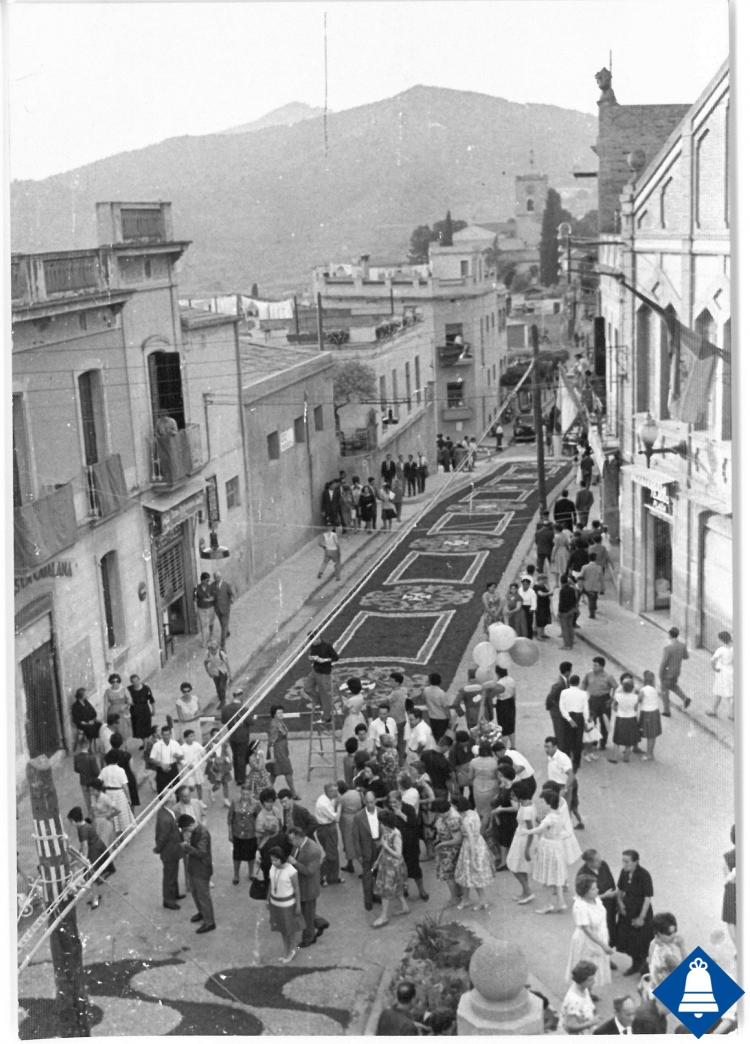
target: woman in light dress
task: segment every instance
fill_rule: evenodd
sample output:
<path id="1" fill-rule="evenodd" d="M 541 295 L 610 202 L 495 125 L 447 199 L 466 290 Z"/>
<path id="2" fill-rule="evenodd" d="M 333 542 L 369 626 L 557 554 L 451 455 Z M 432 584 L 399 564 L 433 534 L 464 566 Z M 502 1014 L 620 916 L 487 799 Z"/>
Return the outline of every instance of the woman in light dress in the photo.
<path id="1" fill-rule="evenodd" d="M 542 786 L 540 796 L 544 798 L 545 792 L 552 792 L 557 794 L 559 800 L 558 811 L 563 824 L 563 849 L 567 865 L 572 867 L 581 857 L 582 851 L 574 833 L 570 807 L 563 793 L 563 786 L 552 781 L 546 781 Z M 583 825 L 576 807 L 575 815 L 582 829 Z M 573 780 L 574 788 L 577 784 L 574 776 Z M 577 790 L 573 792 L 577 794 Z"/>
<path id="2" fill-rule="evenodd" d="M 525 905 L 533 900 L 534 895 L 529 886 L 529 876 L 532 871 L 532 858 L 534 842 L 534 836 L 528 832 L 535 826 L 535 812 L 532 798 L 518 798 L 517 827 L 506 858 L 506 865 L 521 885 L 522 894 L 514 900 L 520 905 Z"/>
<path id="3" fill-rule="evenodd" d="M 463 897 L 456 907 L 461 910 L 470 904 L 469 892 L 473 887 L 477 896 L 477 901 L 471 908 L 475 910 L 489 910 L 485 895 L 485 889 L 491 882 L 494 872 L 490 851 L 482 835 L 480 818 L 477 812 L 470 808 L 467 798 L 460 797 L 455 799 L 454 805 L 461 816 L 462 843 L 459 853 L 454 876 L 455 882 L 463 891 Z"/>
<path id="4" fill-rule="evenodd" d="M 184 740 L 184 734 L 189 728 L 200 735 L 200 704 L 198 696 L 193 692 L 192 685 L 188 682 L 183 682 L 180 687 L 180 695 L 175 702 L 175 709 L 176 715 L 174 724 L 175 732 L 175 737 L 181 744 Z"/>
<path id="5" fill-rule="evenodd" d="M 568 1035 L 580 1035 L 592 1029 L 596 1022 L 596 1014 L 594 1002 L 590 992 L 596 973 L 596 967 L 591 961 L 583 960 L 574 965 L 571 973 L 572 982 L 563 1000 L 560 1011 L 563 1032 Z"/>
<path id="6" fill-rule="evenodd" d="M 341 814 L 339 825 L 346 862 L 340 869 L 349 873 L 355 873 L 354 861 L 357 857 L 354 844 L 354 834 L 353 821 L 355 816 L 363 807 L 362 793 L 342 779 L 337 781 L 337 788 L 340 796 Z"/>
<path id="7" fill-rule="evenodd" d="M 538 835 L 538 843 L 533 855 L 532 868 L 532 876 L 536 881 L 550 889 L 555 902 L 536 912 L 540 914 L 545 914 L 561 912 L 567 908 L 563 898 L 563 889 L 567 881 L 567 862 L 563 842 L 566 831 L 563 819 L 559 812 L 560 796 L 553 790 L 542 789 L 541 797 L 548 809 L 538 826 L 528 829 L 528 835 Z"/>
<path id="8" fill-rule="evenodd" d="M 490 823 L 492 810 L 497 801 L 499 791 L 498 768 L 490 743 L 484 740 L 479 743 L 478 754 L 469 764 L 469 778 L 472 789 L 476 811 L 481 822 L 482 828 L 486 829 Z"/>
<path id="9" fill-rule="evenodd" d="M 555 532 L 550 562 L 549 573 L 554 588 L 559 588 L 561 576 L 566 574 L 570 550 L 571 532 L 558 523 L 555 527 Z"/>
<path id="10" fill-rule="evenodd" d="M 711 657 L 711 664 L 715 674 L 713 693 L 714 697 L 713 709 L 707 712 L 707 716 L 718 717 L 718 710 L 723 700 L 727 700 L 729 720 L 734 720 L 733 706 L 734 688 L 733 661 L 733 651 L 732 638 L 730 632 L 722 631 L 717 635 L 721 643 Z"/>
<path id="11" fill-rule="evenodd" d="M 662 732 L 659 694 L 655 686 L 655 677 L 652 671 L 645 670 L 643 674 L 644 683 L 638 693 L 638 720 L 640 734 L 646 739 L 646 753 L 641 755 L 641 761 L 654 761 L 654 751 L 656 739 Z"/>
<path id="12" fill-rule="evenodd" d="M 393 812 L 385 811 L 379 814 L 381 849 L 376 861 L 377 871 L 375 890 L 381 897 L 381 914 L 372 924 L 372 928 L 379 928 L 388 924 L 391 903 L 398 899 L 400 906 L 399 914 L 409 914 L 409 907 L 403 894 L 407 879 L 407 869 L 403 854 L 402 836 L 397 827 L 397 819 Z"/>
<path id="13" fill-rule="evenodd" d="M 112 821 L 113 822 L 114 839 L 135 821 L 131 809 L 129 801 L 128 780 L 125 772 L 119 765 L 114 763 L 116 756 L 110 751 L 105 757 L 105 765 L 98 777 L 103 784 L 106 792 L 106 796 L 111 800 L 116 813 Z"/>
<path id="14" fill-rule="evenodd" d="M 609 938 L 606 909 L 598 895 L 598 883 L 587 876 L 576 879 L 575 887 L 576 895 L 573 902 L 572 913 L 575 927 L 571 938 L 566 978 L 570 978 L 573 968 L 582 960 L 590 961 L 596 968 L 593 987 L 605 986 L 611 982 L 610 954 L 614 951 L 609 944 Z"/>
<path id="15" fill-rule="evenodd" d="M 361 724 L 367 726 L 368 722 L 363 713 L 363 708 L 366 702 L 366 697 L 361 691 L 352 693 L 347 689 L 342 697 L 342 701 L 346 714 L 342 727 L 341 740 L 344 745 L 347 739 L 355 737 L 355 728 Z"/>
<path id="16" fill-rule="evenodd" d="M 497 581 L 492 581 L 486 584 L 486 589 L 482 597 L 482 602 L 484 611 L 483 618 L 483 625 L 486 636 L 490 625 L 494 623 L 503 621 L 503 607 L 502 598 L 497 589 Z"/>
<path id="17" fill-rule="evenodd" d="M 104 693 L 104 721 L 111 714 L 119 714 L 118 730 L 122 736 L 124 741 L 131 739 L 133 734 L 130 710 L 132 704 L 132 700 L 127 688 L 122 683 L 121 675 L 113 672 L 108 678 L 108 687 Z"/>

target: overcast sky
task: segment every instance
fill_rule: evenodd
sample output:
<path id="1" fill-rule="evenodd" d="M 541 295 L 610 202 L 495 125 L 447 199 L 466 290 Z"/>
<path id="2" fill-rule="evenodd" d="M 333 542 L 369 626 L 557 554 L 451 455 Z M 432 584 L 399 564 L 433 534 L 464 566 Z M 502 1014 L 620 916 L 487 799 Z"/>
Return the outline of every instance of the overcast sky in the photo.
<path id="1" fill-rule="evenodd" d="M 324 105 L 324 15 L 327 11 L 328 106 L 335 111 L 386 98 L 418 83 L 481 92 L 521 102 L 542 102 L 595 113 L 598 91 L 592 75 L 613 56 L 613 86 L 620 103 L 693 102 L 729 51 L 727 0 L 418 0 L 307 2 L 168 3 L 34 3 L 14 1 L 9 8 L 11 176 L 38 178 L 173 136 L 214 132 L 255 119 L 291 100 Z"/>

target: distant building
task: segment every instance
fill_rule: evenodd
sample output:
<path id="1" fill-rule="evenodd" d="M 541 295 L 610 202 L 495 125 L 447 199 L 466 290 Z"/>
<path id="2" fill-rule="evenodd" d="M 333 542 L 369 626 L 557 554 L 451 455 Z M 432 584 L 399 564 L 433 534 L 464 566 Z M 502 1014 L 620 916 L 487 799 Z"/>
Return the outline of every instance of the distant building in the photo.
<path id="1" fill-rule="evenodd" d="M 515 209 L 516 237 L 525 247 L 538 248 L 541 238 L 542 219 L 546 205 L 548 186 L 548 176 L 532 170 L 530 172 L 515 176 Z"/>

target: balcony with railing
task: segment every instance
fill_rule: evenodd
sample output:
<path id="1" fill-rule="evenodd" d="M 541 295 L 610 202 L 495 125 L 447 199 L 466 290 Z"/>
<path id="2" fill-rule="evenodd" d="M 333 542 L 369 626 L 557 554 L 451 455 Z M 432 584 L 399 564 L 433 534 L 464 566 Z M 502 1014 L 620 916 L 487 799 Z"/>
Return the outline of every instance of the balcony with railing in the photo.
<path id="1" fill-rule="evenodd" d="M 128 494 L 120 454 L 112 454 L 102 461 L 84 467 L 82 474 L 82 499 L 85 506 L 85 518 L 91 522 L 108 518 L 121 511 L 128 503 Z"/>
<path id="2" fill-rule="evenodd" d="M 437 347 L 438 359 L 440 366 L 445 367 L 453 367 L 472 366 L 474 361 L 470 343 L 457 343 L 451 342 Z"/>
<path id="3" fill-rule="evenodd" d="M 156 434 L 148 439 L 148 445 L 150 464 L 150 481 L 153 486 L 166 490 L 174 489 L 184 484 L 188 478 L 200 470 L 206 463 L 202 437 L 201 425 L 197 423 L 189 423 L 182 429 L 177 429 L 167 434 Z"/>

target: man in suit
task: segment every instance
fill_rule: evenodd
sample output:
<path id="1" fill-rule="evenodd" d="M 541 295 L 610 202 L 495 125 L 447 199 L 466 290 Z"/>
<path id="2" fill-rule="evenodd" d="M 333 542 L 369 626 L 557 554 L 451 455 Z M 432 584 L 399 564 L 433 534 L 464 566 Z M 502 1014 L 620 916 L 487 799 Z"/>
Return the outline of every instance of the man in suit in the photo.
<path id="1" fill-rule="evenodd" d="M 629 996 L 615 998 L 613 1002 L 614 1016 L 603 1023 L 593 1031 L 593 1035 L 633 1035 L 633 1023 L 636 1012 L 636 1002 Z"/>
<path id="2" fill-rule="evenodd" d="M 554 732 L 558 747 L 567 754 L 566 746 L 567 734 L 564 721 L 559 709 L 560 696 L 563 690 L 569 688 L 569 679 L 572 672 L 572 663 L 565 661 L 559 665 L 559 673 L 558 677 L 551 687 L 545 701 L 545 707 L 550 715 Z"/>
<path id="3" fill-rule="evenodd" d="M 210 880 L 213 873 L 211 850 L 211 838 L 207 829 L 199 824 L 189 815 L 183 814 L 178 818 L 177 825 L 182 833 L 183 840 L 181 846 L 183 853 L 187 855 L 187 876 L 190 889 L 198 912 L 190 919 L 192 923 L 203 922 L 197 930 L 197 934 L 208 933 L 216 928 L 215 917 L 210 892 Z"/>
<path id="4" fill-rule="evenodd" d="M 576 510 L 574 502 L 568 498 L 568 489 L 562 491 L 561 496 L 555 503 L 553 509 L 553 517 L 555 522 L 572 531 L 576 516 Z"/>
<path id="5" fill-rule="evenodd" d="M 230 736 L 229 742 L 233 758 L 234 781 L 240 788 L 245 780 L 247 767 L 250 733 L 250 726 L 247 717 Z M 242 689 L 235 689 L 232 693 L 230 703 L 221 708 L 221 719 L 222 725 L 226 725 L 233 721 L 243 708 L 243 698 L 244 694 Z"/>
<path id="6" fill-rule="evenodd" d="M 162 882 L 163 907 L 175 910 L 181 909 L 176 901 L 186 897 L 178 893 L 178 868 L 183 856 L 182 837 L 174 810 L 175 796 L 173 790 L 158 811 L 156 820 L 154 852 L 159 855 L 163 865 Z"/>
<path id="7" fill-rule="evenodd" d="M 299 827 L 306 836 L 312 838 L 320 824 L 313 814 L 303 805 L 293 801 L 292 792 L 286 788 L 279 791 L 277 796 L 281 805 L 283 814 L 283 828 L 287 836 L 293 827 Z"/>
<path id="8" fill-rule="evenodd" d="M 381 477 L 383 482 L 391 485 L 396 476 L 397 472 L 396 464 L 392 459 L 391 455 L 387 454 L 385 459 L 381 465 Z"/>
<path id="9" fill-rule="evenodd" d="M 668 631 L 669 639 L 664 648 L 661 663 L 659 669 L 659 678 L 663 707 L 662 716 L 671 716 L 669 693 L 671 689 L 683 702 L 683 706 L 687 710 L 691 702 L 691 698 L 687 697 L 679 685 L 678 681 L 683 661 L 689 659 L 686 644 L 679 639 L 679 628 L 673 627 Z"/>
<path id="10" fill-rule="evenodd" d="M 308 836 L 300 826 L 294 825 L 287 830 L 288 838 L 293 847 L 292 852 L 286 861 L 298 871 L 301 906 L 301 910 L 305 923 L 300 944 L 301 949 L 315 943 L 317 939 L 329 926 L 329 922 L 316 914 L 316 903 L 321 891 L 320 873 L 323 851 L 319 844 Z"/>
<path id="11" fill-rule="evenodd" d="M 352 819 L 354 852 L 356 857 L 362 866 L 362 882 L 365 910 L 372 910 L 375 899 L 374 892 L 373 866 L 378 856 L 380 849 L 380 826 L 374 791 L 368 790 L 364 794 L 365 807 L 359 812 Z"/>
<path id="12" fill-rule="evenodd" d="M 213 578 L 213 588 L 215 603 L 215 612 L 220 625 L 220 649 L 225 650 L 226 639 L 230 636 L 229 625 L 231 606 L 235 598 L 235 591 L 232 584 L 223 579 L 220 572 L 215 571 Z"/>
<path id="13" fill-rule="evenodd" d="M 582 485 L 576 494 L 575 505 L 578 522 L 584 529 L 587 525 L 590 512 L 594 502 L 594 496 L 588 486 Z"/>

